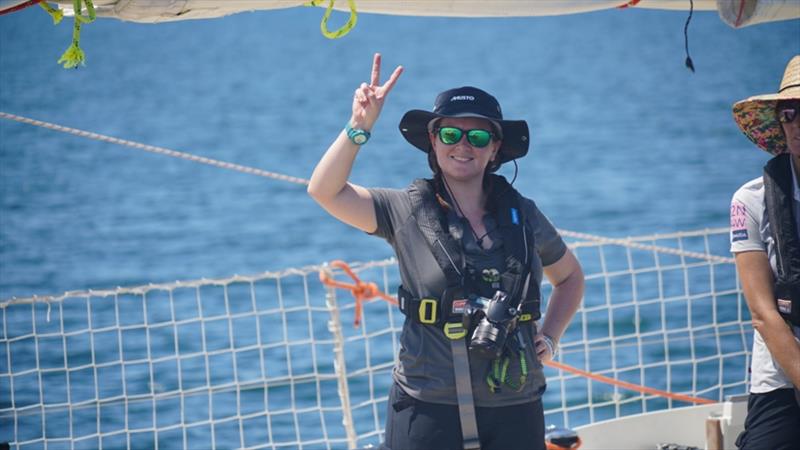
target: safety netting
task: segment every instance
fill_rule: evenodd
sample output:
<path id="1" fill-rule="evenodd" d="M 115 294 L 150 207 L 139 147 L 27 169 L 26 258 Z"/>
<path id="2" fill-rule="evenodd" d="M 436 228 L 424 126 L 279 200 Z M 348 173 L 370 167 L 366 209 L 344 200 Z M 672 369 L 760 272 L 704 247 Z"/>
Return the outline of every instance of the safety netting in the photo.
<path id="1" fill-rule="evenodd" d="M 330 279 L 362 287 L 370 283 L 385 293 L 394 293 L 400 281 L 395 260 L 350 263 L 348 270 L 326 265 L 221 279 L 209 279 L 103 290 L 68 292 L 58 296 L 8 299 L 0 302 L 0 438 L 15 448 L 205 448 L 332 449 L 377 446 L 382 440 L 388 390 L 404 317 L 392 302 L 366 299 L 320 281 L 320 272 Z M 562 339 L 555 366 L 545 366 L 548 386 L 543 398 L 547 423 L 569 427 L 645 412 L 691 405 L 691 399 L 721 401 L 726 395 L 746 393 L 752 330 L 747 309 L 728 250 L 727 228 L 617 239 L 562 231 L 586 273 L 586 294 L 582 305 Z M 545 283 L 543 290 L 546 297 L 551 287 Z"/>

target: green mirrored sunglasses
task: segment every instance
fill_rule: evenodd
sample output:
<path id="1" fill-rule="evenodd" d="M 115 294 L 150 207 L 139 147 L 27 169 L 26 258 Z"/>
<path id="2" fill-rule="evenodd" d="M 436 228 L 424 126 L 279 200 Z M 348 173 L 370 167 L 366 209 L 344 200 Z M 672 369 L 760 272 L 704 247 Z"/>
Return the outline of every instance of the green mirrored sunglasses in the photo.
<path id="1" fill-rule="evenodd" d="M 487 146 L 491 141 L 494 135 L 492 132 L 484 129 L 477 129 L 463 130 L 457 127 L 445 126 L 437 129 L 437 134 L 441 142 L 448 145 L 453 145 L 461 141 L 462 137 L 466 134 L 467 141 L 473 146 L 477 148 L 482 148 Z"/>

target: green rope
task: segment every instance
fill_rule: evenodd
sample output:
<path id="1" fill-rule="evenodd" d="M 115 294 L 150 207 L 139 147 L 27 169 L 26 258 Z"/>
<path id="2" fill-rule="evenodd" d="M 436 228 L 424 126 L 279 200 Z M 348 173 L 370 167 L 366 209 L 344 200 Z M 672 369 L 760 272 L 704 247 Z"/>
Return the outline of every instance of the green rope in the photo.
<path id="1" fill-rule="evenodd" d="M 333 39 L 337 39 L 349 33 L 355 26 L 357 22 L 357 12 L 355 2 L 354 0 L 348 0 L 348 4 L 350 9 L 350 16 L 347 22 L 340 28 L 332 32 L 328 29 L 327 24 L 334 6 L 335 0 L 330 0 L 322 19 L 320 26 L 321 32 L 326 38 Z M 304 6 L 320 6 L 324 0 L 311 0 Z"/>
<path id="2" fill-rule="evenodd" d="M 63 12 L 59 9 L 52 7 L 48 3 L 44 2 L 39 2 L 39 6 L 47 12 L 52 18 L 55 25 L 59 24 L 63 18 Z"/>
<path id="3" fill-rule="evenodd" d="M 508 369 L 510 362 L 510 358 L 506 357 L 505 357 L 503 361 L 501 374 L 501 378 L 504 382 L 508 383 Z"/>
<path id="4" fill-rule="evenodd" d="M 487 383 L 491 392 L 494 393 L 500 392 L 502 384 L 506 385 L 516 392 L 520 392 L 524 387 L 528 374 L 527 359 L 522 349 L 518 353 L 520 364 L 520 370 L 519 383 L 512 380 L 508 372 L 511 359 L 507 356 L 493 360 L 491 368 L 486 378 Z"/>
<path id="5" fill-rule="evenodd" d="M 519 384 L 514 383 L 512 380 L 508 379 L 505 380 L 506 384 L 510 387 L 516 392 L 520 392 L 523 388 L 527 379 L 528 372 L 527 365 L 527 361 L 524 352 L 520 350 L 519 354 L 520 364 L 520 369 Z M 509 358 L 506 358 L 506 366 L 508 363 Z"/>
<path id="6" fill-rule="evenodd" d="M 502 385 L 502 379 L 500 375 L 499 363 L 499 359 L 495 359 L 492 363 L 492 367 L 487 375 L 486 380 L 490 390 L 490 392 L 494 393 L 499 392 Z"/>
<path id="7" fill-rule="evenodd" d="M 82 23 L 92 23 L 96 18 L 95 9 L 91 0 L 73 0 L 74 16 L 73 34 L 71 44 L 58 60 L 58 64 L 62 64 L 65 69 L 75 68 L 79 65 L 85 65 L 85 54 L 79 45 L 80 39 L 80 31 Z M 86 16 L 81 15 L 82 7 L 82 3 L 85 3 L 87 12 Z"/>
<path id="8" fill-rule="evenodd" d="M 76 7 L 76 13 L 75 18 L 80 21 L 84 23 L 90 23 L 94 21 L 96 17 L 95 9 L 93 5 L 92 0 L 82 0 L 85 4 L 87 9 L 87 16 L 80 15 L 80 6 L 81 0 L 74 0 L 73 1 Z"/>

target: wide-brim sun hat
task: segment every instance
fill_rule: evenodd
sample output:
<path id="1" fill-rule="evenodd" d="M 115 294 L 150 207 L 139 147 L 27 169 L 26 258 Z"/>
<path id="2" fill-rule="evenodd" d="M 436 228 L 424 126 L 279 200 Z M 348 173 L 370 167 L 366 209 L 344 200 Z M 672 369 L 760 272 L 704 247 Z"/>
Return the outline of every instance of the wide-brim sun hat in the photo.
<path id="1" fill-rule="evenodd" d="M 502 142 L 497 155 L 498 163 L 501 164 L 526 155 L 529 148 L 529 129 L 525 120 L 504 120 L 501 108 L 496 98 L 484 91 L 474 87 L 466 86 L 445 91 L 438 95 L 434 104 L 433 111 L 417 110 L 409 110 L 400 121 L 399 128 L 405 139 L 415 147 L 427 153 L 431 150 L 431 143 L 429 137 L 429 125 L 433 120 L 448 117 L 468 117 L 488 119 L 500 127 Z"/>
<path id="2" fill-rule="evenodd" d="M 750 97 L 733 104 L 733 116 L 738 126 L 747 137 L 760 148 L 774 155 L 780 154 L 786 151 L 787 147 L 786 139 L 777 115 L 776 108 L 779 101 L 786 100 L 800 100 L 800 55 L 795 55 L 787 65 L 778 92 L 773 94 L 767 94 Z"/>

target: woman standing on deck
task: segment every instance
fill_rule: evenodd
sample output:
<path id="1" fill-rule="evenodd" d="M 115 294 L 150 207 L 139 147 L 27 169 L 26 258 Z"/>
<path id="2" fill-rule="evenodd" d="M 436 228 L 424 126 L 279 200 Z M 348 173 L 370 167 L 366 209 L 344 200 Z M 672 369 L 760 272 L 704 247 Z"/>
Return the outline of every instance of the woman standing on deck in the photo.
<path id="1" fill-rule="evenodd" d="M 530 142 L 526 121 L 504 120 L 497 99 L 478 88 L 464 87 L 443 92 L 436 99 L 433 111 L 411 110 L 400 121 L 401 134 L 415 147 L 427 153 L 433 179 L 416 181 L 404 190 L 366 188 L 347 182 L 358 149 L 367 142 L 385 100 L 403 70 L 399 66 L 384 85 L 380 85 L 380 55 L 375 55 L 370 84 L 363 83 L 355 92 L 350 120 L 315 168 L 307 192 L 333 216 L 354 227 L 386 239 L 396 252 L 402 284 L 398 289 L 401 310 L 406 316 L 388 409 L 385 447 L 392 449 L 544 449 L 544 420 L 541 396 L 546 387 L 541 362 L 553 358 L 558 342 L 579 304 L 585 286 L 581 268 L 552 225 L 531 200 L 521 196 L 504 178 L 492 174 L 501 164 L 526 155 Z M 541 273 L 554 285 L 543 324 L 538 328 Z"/>
<path id="2" fill-rule="evenodd" d="M 745 183 L 734 195 L 731 205 L 731 250 L 735 256 L 737 269 L 752 318 L 754 330 L 753 352 L 750 370 L 751 376 L 745 429 L 736 441 L 737 448 L 751 450 L 791 450 L 800 447 L 800 300 L 800 169 L 800 55 L 796 55 L 787 66 L 778 93 L 756 96 L 736 103 L 733 108 L 734 118 L 745 135 L 761 148 L 774 156 L 765 167 L 763 176 Z"/>

